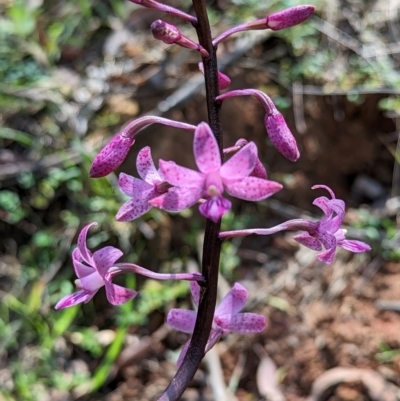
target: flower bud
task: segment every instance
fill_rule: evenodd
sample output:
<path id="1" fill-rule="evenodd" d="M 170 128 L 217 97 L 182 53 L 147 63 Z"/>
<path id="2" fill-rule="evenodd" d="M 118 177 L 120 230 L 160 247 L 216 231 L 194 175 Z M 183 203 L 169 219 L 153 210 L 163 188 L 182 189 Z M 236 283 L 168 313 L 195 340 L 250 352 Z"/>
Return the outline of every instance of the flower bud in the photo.
<path id="1" fill-rule="evenodd" d="M 284 156 L 288 159 L 293 162 L 299 159 L 300 154 L 294 137 L 287 125 L 285 119 L 279 111 L 275 109 L 271 112 L 266 114 L 264 121 L 270 139 L 273 144 L 278 151 Z"/>
<path id="2" fill-rule="evenodd" d="M 103 177 L 109 174 L 119 167 L 125 159 L 132 145 L 134 144 L 135 140 L 133 137 L 127 137 L 117 134 L 96 156 L 92 164 L 89 175 L 93 178 L 98 178 Z"/>
<path id="3" fill-rule="evenodd" d="M 266 17 L 266 26 L 273 31 L 277 31 L 283 29 L 292 27 L 301 23 L 307 19 L 315 10 L 315 7 L 312 5 L 299 5 L 274 13 Z"/>
<path id="4" fill-rule="evenodd" d="M 167 44 L 172 44 L 177 42 L 182 36 L 178 28 L 161 20 L 157 20 L 152 23 L 150 27 L 153 35 L 155 39 L 161 40 Z"/>
<path id="5" fill-rule="evenodd" d="M 225 74 L 219 71 L 218 72 L 218 86 L 220 90 L 224 90 L 224 89 L 228 88 L 231 83 L 231 79 Z M 202 62 L 201 61 L 198 65 L 199 69 L 203 74 L 204 76 L 204 67 Z"/>
<path id="6" fill-rule="evenodd" d="M 176 44 L 182 47 L 194 50 L 199 51 L 203 57 L 209 57 L 209 53 L 200 45 L 182 34 L 176 26 L 169 24 L 164 21 L 160 20 L 156 20 L 151 24 L 151 28 L 153 35 L 156 39 L 162 40 L 165 44 Z"/>

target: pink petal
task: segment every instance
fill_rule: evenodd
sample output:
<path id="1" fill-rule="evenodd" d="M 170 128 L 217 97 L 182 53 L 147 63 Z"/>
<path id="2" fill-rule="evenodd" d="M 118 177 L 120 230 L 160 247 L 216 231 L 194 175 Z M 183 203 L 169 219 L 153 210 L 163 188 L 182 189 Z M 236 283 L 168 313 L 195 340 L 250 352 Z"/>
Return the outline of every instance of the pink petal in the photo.
<path id="1" fill-rule="evenodd" d="M 230 182 L 224 182 L 226 191 L 233 196 L 242 199 L 252 201 L 257 201 L 268 198 L 281 189 L 282 185 L 276 182 L 254 177 L 246 177 L 236 181 Z"/>
<path id="2" fill-rule="evenodd" d="M 144 194 L 144 199 L 132 199 L 124 203 L 120 208 L 115 218 L 117 222 L 118 221 L 131 221 L 143 215 L 149 211 L 153 206 L 147 201 L 152 198 L 147 195 L 149 194 Z M 150 193 L 154 196 L 155 192 L 151 191 Z"/>
<path id="3" fill-rule="evenodd" d="M 223 179 L 234 180 L 249 176 L 249 175 L 254 169 L 256 165 L 257 161 L 257 147 L 253 142 L 249 142 L 248 144 L 243 147 L 235 154 L 228 160 L 223 164 L 220 170 L 220 174 Z"/>
<path id="4" fill-rule="evenodd" d="M 89 275 L 83 277 L 76 281 L 77 287 L 92 292 L 92 291 L 96 291 L 103 286 L 104 286 L 104 282 L 102 277 L 100 275 L 96 270 L 92 270 L 94 271 Z"/>
<path id="5" fill-rule="evenodd" d="M 197 308 L 199 305 L 201 289 L 199 284 L 195 281 L 191 281 L 189 285 L 190 285 L 190 290 L 192 298 Z"/>
<path id="6" fill-rule="evenodd" d="M 201 198 L 202 188 L 179 188 L 173 187 L 168 190 L 168 192 L 153 199 L 149 200 L 149 204 L 155 207 L 171 212 L 177 212 L 185 209 L 191 206 L 197 202 Z"/>
<path id="7" fill-rule="evenodd" d="M 112 246 L 107 246 L 97 251 L 93 255 L 93 259 L 95 267 L 99 273 L 103 279 L 106 273 L 108 269 L 113 266 L 116 261 L 123 255 L 122 251 Z"/>
<path id="8" fill-rule="evenodd" d="M 215 222 L 219 221 L 231 208 L 232 204 L 229 200 L 221 196 L 215 196 L 210 198 L 204 203 L 199 206 L 199 210 L 202 215 L 211 220 Z"/>
<path id="9" fill-rule="evenodd" d="M 90 177 L 95 178 L 103 177 L 109 174 L 120 166 L 125 159 L 131 147 L 135 141 L 132 137 L 126 137 L 118 134 L 98 153 L 93 162 L 89 173 Z"/>
<path id="10" fill-rule="evenodd" d="M 219 316 L 214 319 L 215 323 L 220 327 L 226 332 L 236 332 L 242 334 L 261 333 L 266 327 L 266 320 L 264 316 L 259 314 L 251 313 L 239 313 L 241 314 L 231 315 L 231 314 Z"/>
<path id="11" fill-rule="evenodd" d="M 337 245 L 337 241 L 335 235 L 331 233 L 324 230 L 317 230 L 317 233 L 315 234 L 316 238 L 320 241 L 327 250 L 331 249 L 335 249 Z"/>
<path id="12" fill-rule="evenodd" d="M 324 196 L 322 196 L 317 198 L 313 201 L 313 205 L 317 206 L 318 207 L 323 211 L 326 216 L 330 216 L 332 213 L 332 211 L 329 205 L 330 199 Z"/>
<path id="13" fill-rule="evenodd" d="M 266 180 L 268 179 L 267 172 L 265 168 L 259 159 L 258 158 L 255 166 L 253 170 L 250 174 L 250 176 L 251 176 L 264 179 Z"/>
<path id="14" fill-rule="evenodd" d="M 123 304 L 132 299 L 138 294 L 138 292 L 112 283 L 108 281 L 105 281 L 105 284 L 107 300 L 113 305 L 119 305 Z"/>
<path id="15" fill-rule="evenodd" d="M 159 173 L 155 167 L 151 154 L 151 149 L 147 146 L 141 150 L 138 154 L 136 164 L 137 169 L 138 173 L 143 180 L 150 184 L 159 183 L 162 179 Z"/>
<path id="16" fill-rule="evenodd" d="M 82 290 L 75 293 L 68 295 L 64 297 L 55 305 L 55 309 L 57 310 L 62 309 L 76 305 L 80 303 L 86 303 L 91 300 L 96 293 L 98 291 L 89 292 L 85 290 Z"/>
<path id="17" fill-rule="evenodd" d="M 248 292 L 244 286 L 239 283 L 235 283 L 234 285 L 221 301 L 215 312 L 215 316 L 225 315 L 230 314 L 234 315 L 238 313 L 244 306 L 248 298 Z"/>
<path id="18" fill-rule="evenodd" d="M 168 325 L 177 330 L 181 331 L 185 333 L 193 333 L 194 328 L 197 314 L 195 311 L 182 309 L 171 309 L 168 313 L 166 321 Z"/>
<path id="19" fill-rule="evenodd" d="M 294 240 L 303 245 L 311 249 L 316 251 L 320 251 L 322 250 L 322 246 L 321 242 L 317 239 L 311 236 L 307 233 L 306 232 L 304 233 L 298 234 L 293 237 Z"/>
<path id="20" fill-rule="evenodd" d="M 78 248 L 75 248 L 72 254 L 72 259 L 76 276 L 79 278 L 87 276 L 95 272 L 95 269 L 82 263 L 82 257 L 80 252 Z"/>
<path id="21" fill-rule="evenodd" d="M 193 146 L 196 163 L 199 169 L 203 173 L 207 173 L 218 170 L 221 166 L 221 158 L 218 143 L 215 137 L 208 124 L 203 122 L 198 125 L 195 132 Z"/>
<path id="22" fill-rule="evenodd" d="M 160 160 L 159 163 L 161 173 L 167 182 L 174 186 L 183 187 L 189 187 L 202 188 L 205 180 L 204 175 L 196 171 L 180 166 L 173 162 L 171 162 Z"/>
<path id="23" fill-rule="evenodd" d="M 270 113 L 266 115 L 265 119 L 265 123 L 269 138 L 277 150 L 284 156 L 292 162 L 297 161 L 300 155 L 295 138 L 289 129 L 284 118 L 280 112 L 275 109 Z"/>
<path id="24" fill-rule="evenodd" d="M 367 244 L 361 241 L 353 240 L 342 240 L 338 245 L 344 249 L 345 249 L 351 252 L 358 253 L 368 251 L 372 250 L 371 249 L 371 247 Z"/>
<path id="25" fill-rule="evenodd" d="M 336 249 L 337 248 L 332 248 L 320 253 L 317 255 L 317 259 L 327 264 L 331 264 L 333 261 L 335 255 Z"/>
<path id="26" fill-rule="evenodd" d="M 144 181 L 126 174 L 122 172 L 119 176 L 118 184 L 121 191 L 127 195 L 134 198 L 141 195 L 144 191 L 148 191 L 154 189 L 154 186 Z"/>
<path id="27" fill-rule="evenodd" d="M 333 211 L 337 213 L 338 217 L 342 220 L 343 220 L 345 213 L 345 204 L 343 200 L 337 199 L 333 199 L 329 201 L 329 206 Z"/>
<path id="28" fill-rule="evenodd" d="M 98 225 L 96 221 L 85 226 L 81 231 L 78 237 L 78 248 L 83 259 L 85 261 L 90 265 L 93 265 L 92 253 L 88 249 L 86 244 L 87 240 L 87 234 L 90 227 Z"/>

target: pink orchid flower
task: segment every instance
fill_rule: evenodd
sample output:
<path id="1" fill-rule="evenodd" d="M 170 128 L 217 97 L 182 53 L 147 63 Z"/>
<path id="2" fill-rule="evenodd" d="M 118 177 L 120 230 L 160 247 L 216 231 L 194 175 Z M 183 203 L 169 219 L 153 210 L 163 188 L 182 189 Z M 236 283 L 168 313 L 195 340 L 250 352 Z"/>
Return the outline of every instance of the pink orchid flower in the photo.
<path id="1" fill-rule="evenodd" d="M 142 179 L 139 179 L 123 173 L 119 174 L 119 187 L 121 191 L 132 198 L 121 206 L 116 216 L 116 221 L 131 221 L 143 215 L 153 207 L 148 201 L 166 192 L 170 186 L 162 177 L 159 172 L 155 167 L 152 159 L 150 147 L 145 147 L 138 153 L 136 165 L 138 173 Z M 164 207 L 168 210 L 168 204 Z"/>
<path id="2" fill-rule="evenodd" d="M 106 294 L 108 301 L 114 305 L 120 305 L 135 297 L 137 292 L 112 283 L 109 276 L 108 271 L 123 254 L 119 249 L 111 246 L 107 246 L 93 253 L 87 248 L 86 241 L 87 234 L 90 227 L 97 225 L 95 221 L 83 228 L 78 238 L 78 247 L 74 250 L 72 255 L 74 268 L 78 278 L 75 282 L 79 291 L 64 297 L 56 304 L 55 309 L 61 309 L 73 306 L 82 302 L 86 303 L 89 302 L 101 287 L 105 286 Z"/>
<path id="3" fill-rule="evenodd" d="M 315 185 L 312 189 L 322 188 L 327 190 L 333 199 L 329 199 L 324 196 L 316 198 L 312 204 L 319 207 L 324 212 L 324 217 L 306 232 L 298 234 L 293 237 L 296 241 L 314 250 L 319 251 L 324 247 L 325 251 L 320 252 L 317 256 L 319 260 L 328 264 L 332 263 L 338 246 L 354 253 L 358 253 L 371 250 L 370 246 L 361 241 L 353 240 L 348 240 L 345 238 L 346 232 L 341 226 L 345 215 L 345 204 L 343 200 L 335 198 L 335 195 L 331 189 L 324 185 Z"/>
<path id="4" fill-rule="evenodd" d="M 233 332 L 244 334 L 261 333 L 266 327 L 266 320 L 264 316 L 253 313 L 239 313 L 243 308 L 248 298 L 248 292 L 240 283 L 236 283 L 221 301 L 215 312 L 213 320 L 211 333 L 204 352 L 208 352 L 223 335 Z M 171 309 L 167 316 L 167 324 L 177 330 L 187 333 L 193 333 L 197 314 L 197 311 L 182 309 Z M 197 308 L 199 306 L 200 292 L 200 286 L 195 282 L 190 282 L 191 295 Z M 178 366 L 180 365 L 185 355 L 190 342 L 190 339 L 183 348 L 178 359 Z"/>
<path id="5" fill-rule="evenodd" d="M 281 231 L 290 230 L 298 230 L 302 232 L 293 237 L 296 241 L 309 248 L 316 251 L 323 251 L 316 255 L 320 261 L 329 264 L 333 262 L 337 247 L 340 247 L 354 253 L 359 253 L 372 250 L 370 246 L 362 241 L 354 240 L 347 240 L 345 236 L 347 231 L 341 228 L 345 213 L 345 204 L 343 200 L 336 199 L 335 195 L 331 189 L 324 185 L 314 185 L 312 189 L 322 188 L 327 190 L 333 199 L 329 199 L 324 196 L 315 199 L 313 204 L 321 208 L 324 213 L 324 217 L 318 221 L 312 221 L 304 219 L 293 219 L 273 227 L 265 229 L 249 229 L 221 232 L 219 238 L 224 239 L 254 234 L 259 235 L 270 235 Z"/>
<path id="6" fill-rule="evenodd" d="M 167 182 L 176 188 L 170 188 L 166 194 L 164 194 L 149 201 L 154 206 L 164 209 L 168 207 L 170 211 L 178 211 L 191 206 L 205 196 L 205 202 L 200 205 L 199 210 L 206 217 L 216 222 L 231 208 L 231 202 L 222 196 L 225 190 L 231 195 L 238 198 L 251 201 L 258 201 L 267 198 L 282 188 L 281 184 L 261 178 L 250 176 L 257 163 L 257 147 L 252 141 L 243 147 L 227 161 L 222 165 L 218 144 L 208 124 L 203 122 L 196 127 L 194 138 L 194 156 L 199 172 L 180 166 L 175 163 L 160 160 L 159 164 L 161 172 Z"/>

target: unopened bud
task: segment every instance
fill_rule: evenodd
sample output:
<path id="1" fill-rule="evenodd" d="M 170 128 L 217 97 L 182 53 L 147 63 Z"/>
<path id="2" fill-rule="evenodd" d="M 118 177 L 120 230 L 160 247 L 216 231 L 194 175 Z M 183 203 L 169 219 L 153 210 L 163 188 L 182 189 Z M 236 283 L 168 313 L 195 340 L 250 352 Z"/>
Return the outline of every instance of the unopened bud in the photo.
<path id="1" fill-rule="evenodd" d="M 162 40 L 164 43 L 171 44 L 176 44 L 182 47 L 194 50 L 199 51 L 203 57 L 209 57 L 209 53 L 200 45 L 182 34 L 177 27 L 166 22 L 161 20 L 156 20 L 151 24 L 151 28 L 153 35 L 156 39 Z"/>
<path id="2" fill-rule="evenodd" d="M 301 23 L 307 19 L 315 10 L 315 7 L 312 5 L 298 5 L 272 14 L 266 17 L 266 24 L 269 29 L 276 31 L 283 29 L 292 27 Z"/>
<path id="3" fill-rule="evenodd" d="M 231 83 L 231 79 L 225 74 L 219 71 L 218 72 L 218 86 L 220 90 L 222 90 L 228 88 Z M 203 74 L 204 76 L 204 66 L 202 62 L 201 61 L 198 65 L 199 69 Z"/>
<path id="4" fill-rule="evenodd" d="M 177 42 L 182 36 L 178 28 L 161 20 L 157 20 L 152 23 L 150 27 L 153 35 L 155 39 L 161 40 L 167 44 L 172 44 Z"/>
<path id="5" fill-rule="evenodd" d="M 96 156 L 92 164 L 89 175 L 93 178 L 98 178 L 103 177 L 109 174 L 119 167 L 125 159 L 132 145 L 134 144 L 135 140 L 133 137 L 127 137 L 117 134 Z"/>
<path id="6" fill-rule="evenodd" d="M 264 120 L 267 132 L 271 141 L 277 150 L 284 156 L 292 162 L 297 161 L 300 155 L 295 138 L 288 127 L 284 118 L 280 112 L 275 109 L 271 113 L 267 113 Z"/>

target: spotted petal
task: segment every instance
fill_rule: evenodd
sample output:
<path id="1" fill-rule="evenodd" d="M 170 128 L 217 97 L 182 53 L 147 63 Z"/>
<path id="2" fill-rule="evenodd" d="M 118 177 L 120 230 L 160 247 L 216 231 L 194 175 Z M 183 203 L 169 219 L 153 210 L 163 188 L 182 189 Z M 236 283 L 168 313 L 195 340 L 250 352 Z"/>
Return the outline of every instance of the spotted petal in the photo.
<path id="1" fill-rule="evenodd" d="M 258 201 L 267 198 L 275 193 L 281 189 L 282 185 L 276 182 L 262 179 L 255 177 L 246 177 L 239 180 L 234 181 L 224 182 L 226 191 L 233 196 L 238 197 L 236 198 L 252 201 Z"/>
<path id="2" fill-rule="evenodd" d="M 199 169 L 203 173 L 207 173 L 218 170 L 221 166 L 221 159 L 219 147 L 216 139 L 208 124 L 203 122 L 198 125 L 195 132 L 193 146 L 196 163 Z"/>
<path id="3" fill-rule="evenodd" d="M 119 176 L 118 184 L 121 191 L 132 198 L 141 197 L 142 193 L 148 191 L 153 190 L 154 186 L 144 181 L 126 174 L 122 172 Z"/>
<path id="4" fill-rule="evenodd" d="M 95 266 L 101 277 L 105 278 L 104 277 L 106 274 L 108 269 L 113 266 L 116 261 L 123 255 L 122 251 L 112 246 L 107 246 L 97 251 L 93 254 L 93 258 Z"/>
<path id="5" fill-rule="evenodd" d="M 69 307 L 74 306 L 80 303 L 86 303 L 90 301 L 96 293 L 98 291 L 89 292 L 91 291 L 82 290 L 75 293 L 68 295 L 64 297 L 55 305 L 55 309 L 57 310 L 62 309 Z"/>
<path id="6" fill-rule="evenodd" d="M 151 154 L 151 149 L 147 146 L 138 153 L 136 165 L 138 173 L 143 180 L 150 184 L 153 184 L 162 181 L 162 179 L 159 173 L 155 167 Z"/>
<path id="7" fill-rule="evenodd" d="M 249 142 L 248 144 L 243 147 L 235 154 L 228 160 L 223 164 L 220 170 L 221 178 L 229 180 L 234 180 L 243 178 L 249 176 L 254 169 L 256 165 L 257 161 L 257 147 L 253 142 Z"/>
<path id="8" fill-rule="evenodd" d="M 204 185 L 204 175 L 194 170 L 193 170 L 180 166 L 173 162 L 169 161 L 160 160 L 159 163 L 161 173 L 167 182 L 174 186 L 183 187 L 194 187 L 198 188 Z"/>
<path id="9" fill-rule="evenodd" d="M 168 190 L 168 192 L 150 200 L 149 199 L 149 204 L 155 207 L 171 212 L 177 212 L 185 209 L 193 205 L 201 198 L 202 188 L 179 188 L 173 187 Z"/>
<path id="10" fill-rule="evenodd" d="M 109 302 L 113 305 L 119 305 L 123 304 L 137 296 L 137 291 L 132 290 L 112 283 L 107 280 L 105 282 L 106 295 Z"/>
<path id="11" fill-rule="evenodd" d="M 316 251 L 320 251 L 322 250 L 322 246 L 321 242 L 317 239 L 311 236 L 306 232 L 303 233 L 299 234 L 298 234 L 294 236 L 293 237 L 294 240 L 303 245 L 311 249 Z"/>
<path id="12" fill-rule="evenodd" d="M 353 240 L 343 240 L 338 243 L 338 245 L 342 248 L 352 252 L 357 253 L 363 252 L 372 250 L 371 249 L 371 247 L 367 244 L 361 241 Z"/>
<path id="13" fill-rule="evenodd" d="M 156 191 L 152 189 L 143 193 L 139 196 L 124 203 L 120 208 L 115 218 L 118 221 L 130 221 L 135 219 L 143 215 L 149 211 L 153 207 L 149 202 L 149 200 L 157 196 Z"/>
<path id="14" fill-rule="evenodd" d="M 197 314 L 195 311 L 182 309 L 171 309 L 168 314 L 166 320 L 169 325 L 175 329 L 181 331 L 185 333 L 193 333 L 194 328 Z"/>
<path id="15" fill-rule="evenodd" d="M 87 247 L 86 243 L 87 241 L 87 234 L 90 227 L 98 225 L 97 224 L 97 222 L 92 222 L 84 227 L 81 231 L 78 237 L 78 248 L 83 259 L 85 261 L 90 265 L 93 265 L 92 253 L 91 252 Z"/>
<path id="16" fill-rule="evenodd" d="M 244 306 L 248 298 L 248 292 L 244 286 L 239 283 L 235 283 L 234 285 L 221 301 L 215 312 L 216 317 L 217 316 L 230 314 L 234 315 L 238 313 Z"/>
<path id="17" fill-rule="evenodd" d="M 242 334 L 261 333 L 266 327 L 266 320 L 264 316 L 259 314 L 251 313 L 238 313 L 240 314 L 233 315 L 229 314 L 215 317 L 215 323 L 220 327 L 226 332 L 234 332 Z"/>

